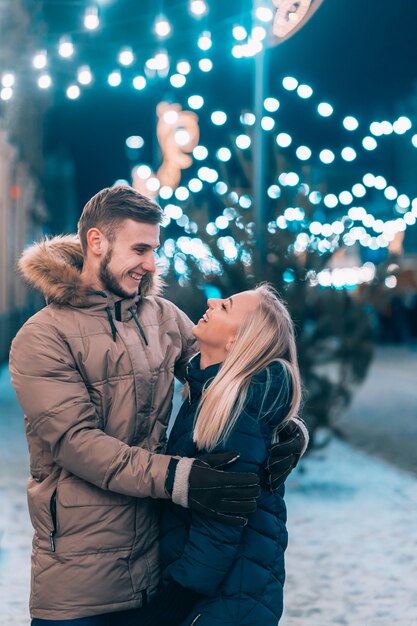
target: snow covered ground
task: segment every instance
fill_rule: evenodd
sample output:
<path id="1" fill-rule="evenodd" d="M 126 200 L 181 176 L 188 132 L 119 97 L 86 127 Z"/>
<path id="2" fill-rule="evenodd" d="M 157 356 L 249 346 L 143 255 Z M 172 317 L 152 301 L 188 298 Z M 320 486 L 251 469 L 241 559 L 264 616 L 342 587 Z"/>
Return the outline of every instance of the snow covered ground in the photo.
<path id="1" fill-rule="evenodd" d="M 417 626 L 417 478 L 338 441 L 333 441 L 327 448 L 314 454 L 304 462 L 303 471 L 297 471 L 287 483 L 288 522 L 290 542 L 287 554 L 287 581 L 285 591 L 286 610 L 279 626 Z M 30 623 L 27 608 L 29 585 L 31 529 L 26 506 L 27 454 L 21 415 L 12 390 L 8 383 L 8 372 L 4 367 L 0 373 L 0 626 L 26 626 Z"/>
<path id="2" fill-rule="evenodd" d="M 326 449 L 311 456 L 304 463 L 304 473 L 297 472 L 287 483 L 289 546 L 287 553 L 287 580 L 285 590 L 285 612 L 280 624 L 284 626 L 413 626 L 417 625 L 417 479 L 380 460 L 372 458 L 339 441 L 334 441 Z"/>

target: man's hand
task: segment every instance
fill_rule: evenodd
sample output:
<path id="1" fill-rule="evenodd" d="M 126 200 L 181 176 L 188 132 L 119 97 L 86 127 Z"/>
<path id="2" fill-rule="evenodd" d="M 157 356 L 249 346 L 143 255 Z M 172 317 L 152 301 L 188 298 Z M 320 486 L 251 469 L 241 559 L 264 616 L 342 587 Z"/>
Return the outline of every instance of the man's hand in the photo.
<path id="1" fill-rule="evenodd" d="M 297 464 L 308 443 L 308 433 L 306 429 L 300 427 L 297 422 L 289 421 L 279 432 L 279 441 L 271 445 L 268 458 L 265 467 L 266 481 L 271 491 L 274 491 L 280 487 Z"/>
<path id="2" fill-rule="evenodd" d="M 260 495 L 259 476 L 253 473 L 233 472 L 225 472 L 221 470 L 236 461 L 240 456 L 235 453 L 214 453 L 204 455 L 197 459 L 181 458 L 176 468 L 172 496 L 173 502 L 229 525 L 244 526 L 247 522 L 247 516 L 256 510 L 256 498 Z"/>

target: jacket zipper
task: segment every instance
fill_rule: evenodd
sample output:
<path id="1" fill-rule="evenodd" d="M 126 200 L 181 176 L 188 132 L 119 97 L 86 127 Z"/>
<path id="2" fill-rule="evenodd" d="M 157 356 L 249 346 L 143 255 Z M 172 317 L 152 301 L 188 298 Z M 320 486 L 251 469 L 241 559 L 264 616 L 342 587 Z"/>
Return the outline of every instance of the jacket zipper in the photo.
<path id="1" fill-rule="evenodd" d="M 56 514 L 56 497 L 57 491 L 56 488 L 51 497 L 50 502 L 50 510 L 52 521 L 52 528 L 49 534 L 51 552 L 55 552 L 56 550 L 55 538 L 57 529 L 56 526 L 57 526 L 56 521 L 57 523 Z"/>
<path id="2" fill-rule="evenodd" d="M 198 614 L 193 620 L 190 625 L 190 626 L 194 626 L 197 622 L 201 616 L 201 614 Z"/>

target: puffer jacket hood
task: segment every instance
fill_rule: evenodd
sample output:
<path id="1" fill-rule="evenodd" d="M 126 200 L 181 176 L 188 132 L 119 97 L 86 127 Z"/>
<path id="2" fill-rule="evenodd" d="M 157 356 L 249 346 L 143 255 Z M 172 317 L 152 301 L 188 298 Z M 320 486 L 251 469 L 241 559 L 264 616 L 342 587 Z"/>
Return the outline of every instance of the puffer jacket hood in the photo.
<path id="1" fill-rule="evenodd" d="M 28 247 L 19 259 L 18 266 L 26 282 L 36 289 L 42 292 L 47 302 L 62 305 L 70 305 L 80 307 L 84 306 L 89 302 L 92 295 L 97 292 L 82 281 L 81 271 L 83 267 L 84 258 L 79 238 L 75 235 L 62 235 L 51 238 L 46 238 Z M 151 295 L 160 295 L 163 284 L 158 274 L 147 273 L 142 279 L 140 289 L 140 295 L 144 297 Z"/>
<path id="2" fill-rule="evenodd" d="M 61 236 L 32 245 L 22 256 L 20 267 L 27 281 L 45 295 L 48 304 L 25 323 L 13 341 L 10 356 L 12 382 L 24 414 L 30 457 L 30 476 L 28 484 L 28 505 L 34 531 L 30 609 L 32 618 L 66 620 L 139 607 L 156 591 L 159 582 L 158 541 L 159 499 L 168 497 L 165 484 L 170 458 L 165 454 L 166 430 L 171 409 L 175 376 L 183 380 L 188 361 L 195 352 L 192 322 L 174 304 L 155 294 L 158 289 L 158 278 L 150 275 L 143 282 L 140 294 L 123 300 L 109 292 L 90 290 L 81 279 L 83 257 L 78 239 L 73 236 Z"/>

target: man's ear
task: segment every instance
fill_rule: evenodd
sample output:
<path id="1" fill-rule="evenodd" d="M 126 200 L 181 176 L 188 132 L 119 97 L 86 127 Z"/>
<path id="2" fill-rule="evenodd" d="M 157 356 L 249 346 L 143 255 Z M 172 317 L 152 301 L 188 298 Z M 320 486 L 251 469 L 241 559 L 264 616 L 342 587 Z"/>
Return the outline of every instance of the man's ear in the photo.
<path id="1" fill-rule="evenodd" d="M 98 256 L 102 256 L 106 253 L 107 249 L 107 240 L 101 231 L 97 228 L 93 227 L 87 231 L 86 237 L 89 251 L 94 255 Z"/>

